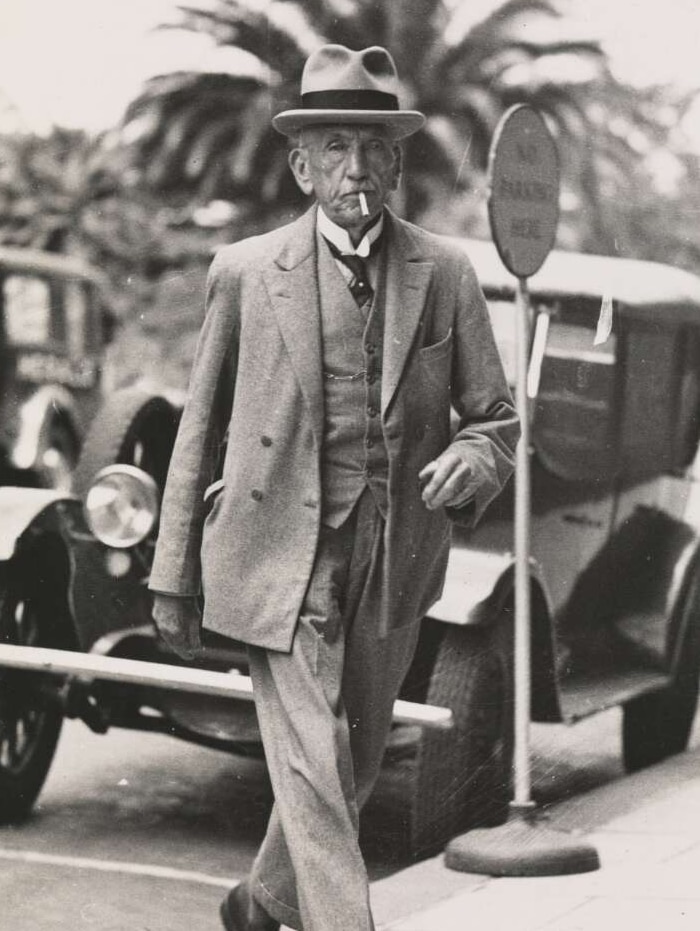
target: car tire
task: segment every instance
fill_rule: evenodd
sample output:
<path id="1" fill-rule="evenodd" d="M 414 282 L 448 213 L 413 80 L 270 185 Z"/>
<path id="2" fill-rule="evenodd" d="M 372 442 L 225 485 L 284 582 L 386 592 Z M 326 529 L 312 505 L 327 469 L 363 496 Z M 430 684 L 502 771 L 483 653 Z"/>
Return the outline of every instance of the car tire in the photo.
<path id="1" fill-rule="evenodd" d="M 492 625 L 481 627 L 454 627 L 446 625 L 438 647 L 427 693 L 427 703 L 452 708 L 455 727 L 445 732 L 424 730 L 419 741 L 412 790 L 411 828 L 410 846 L 412 855 L 421 856 L 437 852 L 454 835 L 478 826 L 493 825 L 505 821 L 511 796 L 511 774 L 513 754 L 513 640 L 512 618 L 505 615 Z"/>
<path id="2" fill-rule="evenodd" d="M 674 680 L 670 686 L 634 699 L 625 704 L 623 711 L 622 738 L 623 758 L 626 772 L 635 772 L 683 751 L 687 748 L 697 708 L 700 678 L 700 579 L 696 574 L 684 603 L 684 615 L 679 625 L 684 632 L 679 664 Z"/>
<path id="3" fill-rule="evenodd" d="M 162 493 L 179 420 L 179 410 L 163 397 L 139 388 L 128 388 L 114 393 L 99 410 L 86 436 L 74 478 L 75 493 L 83 494 L 88 490 L 96 474 L 105 467 L 116 464 L 128 464 L 138 466 L 153 477 Z"/>
<path id="4" fill-rule="evenodd" d="M 17 823 L 28 816 L 44 783 L 54 756 L 62 725 L 63 714 L 58 698 L 40 686 L 34 674 L 0 667 L 0 824 Z M 0 639 L 5 643 L 29 646 L 61 647 L 60 627 L 54 627 L 51 635 L 49 625 L 54 623 L 61 610 L 44 584 L 50 572 L 42 573 L 39 567 L 41 557 L 34 553 L 0 566 Z"/>

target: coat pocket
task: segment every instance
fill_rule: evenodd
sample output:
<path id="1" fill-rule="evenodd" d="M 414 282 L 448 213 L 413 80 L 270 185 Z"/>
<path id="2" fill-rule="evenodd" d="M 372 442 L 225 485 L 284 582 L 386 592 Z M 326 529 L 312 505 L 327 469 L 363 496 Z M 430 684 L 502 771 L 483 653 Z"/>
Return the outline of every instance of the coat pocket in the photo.
<path id="1" fill-rule="evenodd" d="M 209 485 L 205 490 L 203 496 L 203 500 L 205 503 L 210 501 L 215 495 L 223 489 L 225 483 L 223 479 L 218 479 Z"/>
<path id="2" fill-rule="evenodd" d="M 446 336 L 436 343 L 420 348 L 419 355 L 421 362 L 425 363 L 429 363 L 435 360 L 443 358 L 451 353 L 453 341 L 452 328 L 450 328 Z"/>

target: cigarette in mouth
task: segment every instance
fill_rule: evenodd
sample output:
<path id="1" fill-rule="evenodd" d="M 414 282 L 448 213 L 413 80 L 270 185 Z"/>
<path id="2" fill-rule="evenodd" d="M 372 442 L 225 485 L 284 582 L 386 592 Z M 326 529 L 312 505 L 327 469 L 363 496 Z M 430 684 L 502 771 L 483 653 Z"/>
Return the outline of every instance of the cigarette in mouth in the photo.
<path id="1" fill-rule="evenodd" d="M 364 192 L 359 192 L 359 201 L 361 209 L 362 216 L 369 216 L 369 211 L 365 194 Z"/>

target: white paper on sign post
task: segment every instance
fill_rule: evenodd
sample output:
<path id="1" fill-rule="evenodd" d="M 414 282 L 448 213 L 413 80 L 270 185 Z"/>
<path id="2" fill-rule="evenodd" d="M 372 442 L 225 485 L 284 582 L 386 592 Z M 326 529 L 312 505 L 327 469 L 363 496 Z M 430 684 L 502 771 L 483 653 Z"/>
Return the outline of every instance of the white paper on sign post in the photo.
<path id="1" fill-rule="evenodd" d="M 594 346 L 600 345 L 605 343 L 611 334 L 613 321 L 613 299 L 611 295 L 604 295 L 602 299 L 601 306 L 594 342 Z"/>

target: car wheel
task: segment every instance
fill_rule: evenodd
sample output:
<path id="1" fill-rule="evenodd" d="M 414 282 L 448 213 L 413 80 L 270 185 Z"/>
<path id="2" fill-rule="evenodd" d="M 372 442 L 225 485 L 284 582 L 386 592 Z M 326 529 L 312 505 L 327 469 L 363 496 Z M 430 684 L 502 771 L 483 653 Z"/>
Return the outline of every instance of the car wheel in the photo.
<path id="1" fill-rule="evenodd" d="M 637 771 L 685 750 L 689 740 L 697 707 L 700 672 L 700 580 L 697 576 L 693 581 L 684 605 L 684 615 L 680 623 L 684 633 L 678 669 L 673 683 L 664 689 L 633 699 L 624 706 L 623 713 L 622 740 L 624 765 L 628 772 Z"/>
<path id="2" fill-rule="evenodd" d="M 451 707 L 455 722 L 454 728 L 445 732 L 424 730 L 419 742 L 412 796 L 411 827 L 411 850 L 414 855 L 423 855 L 440 850 L 450 838 L 473 827 L 499 823 L 506 819 L 510 797 L 513 748 L 513 678 L 512 621 L 505 616 L 489 627 L 446 627 L 438 648 L 427 694 L 427 703 Z"/>
<path id="3" fill-rule="evenodd" d="M 141 389 L 131 388 L 114 393 L 98 412 L 87 434 L 74 478 L 76 493 L 85 494 L 99 470 L 114 464 L 128 464 L 137 466 L 152 476 L 162 493 L 179 420 L 179 412 L 167 399 Z"/>
<path id="4" fill-rule="evenodd" d="M 32 673 L 0 668 L 0 823 L 14 823 L 27 817 L 43 785 L 52 761 L 62 726 L 63 715 L 57 700 L 47 691 L 42 690 L 40 679 Z M 0 567 L 0 640 L 4 643 L 31 646 L 46 645 L 45 635 L 48 612 L 44 594 L 21 564 L 9 563 Z"/>

